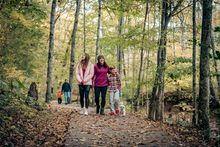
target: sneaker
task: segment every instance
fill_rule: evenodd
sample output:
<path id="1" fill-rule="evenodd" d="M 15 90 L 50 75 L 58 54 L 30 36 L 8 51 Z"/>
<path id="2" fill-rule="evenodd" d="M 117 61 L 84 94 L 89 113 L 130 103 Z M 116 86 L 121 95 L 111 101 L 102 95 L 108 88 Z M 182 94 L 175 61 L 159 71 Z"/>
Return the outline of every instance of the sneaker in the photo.
<path id="1" fill-rule="evenodd" d="M 88 115 L 88 109 L 85 109 L 85 110 L 84 114 L 87 115 Z"/>
<path id="2" fill-rule="evenodd" d="M 84 114 L 84 108 L 81 108 L 80 113 L 81 115 Z"/>

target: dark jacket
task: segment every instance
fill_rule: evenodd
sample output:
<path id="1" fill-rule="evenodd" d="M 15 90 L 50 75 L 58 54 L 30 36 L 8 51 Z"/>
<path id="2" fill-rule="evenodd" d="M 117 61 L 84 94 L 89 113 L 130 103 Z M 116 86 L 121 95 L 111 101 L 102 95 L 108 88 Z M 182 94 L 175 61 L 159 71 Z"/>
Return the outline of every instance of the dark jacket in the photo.
<path id="1" fill-rule="evenodd" d="M 64 82 L 62 86 L 62 92 L 71 92 L 71 87 L 69 83 L 65 82 Z"/>

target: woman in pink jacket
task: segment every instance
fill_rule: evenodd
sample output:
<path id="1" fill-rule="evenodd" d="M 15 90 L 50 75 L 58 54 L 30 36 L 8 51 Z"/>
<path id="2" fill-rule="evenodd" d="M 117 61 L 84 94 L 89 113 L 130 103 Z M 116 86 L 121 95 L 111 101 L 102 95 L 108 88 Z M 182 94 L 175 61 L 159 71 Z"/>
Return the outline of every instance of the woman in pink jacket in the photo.
<path id="1" fill-rule="evenodd" d="M 90 88 L 92 84 L 92 80 L 94 73 L 94 66 L 93 64 L 89 62 L 90 58 L 90 57 L 86 52 L 81 58 L 80 62 L 77 64 L 76 69 L 76 78 L 78 82 L 79 88 L 80 99 L 81 109 L 80 114 L 83 114 L 88 115 L 89 97 Z M 84 106 L 84 97 L 85 99 L 85 109 Z"/>

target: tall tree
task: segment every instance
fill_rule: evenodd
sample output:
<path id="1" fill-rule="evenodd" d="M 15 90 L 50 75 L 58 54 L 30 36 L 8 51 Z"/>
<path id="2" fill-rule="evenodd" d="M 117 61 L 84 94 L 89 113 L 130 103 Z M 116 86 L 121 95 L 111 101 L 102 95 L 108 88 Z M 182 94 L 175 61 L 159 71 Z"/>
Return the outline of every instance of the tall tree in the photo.
<path id="1" fill-rule="evenodd" d="M 209 139 L 210 135 L 209 116 L 209 106 L 210 90 L 209 86 L 210 74 L 209 58 L 209 54 L 211 47 L 211 43 L 212 15 L 212 4 L 213 0 L 203 0 L 202 7 L 203 7 L 202 22 L 202 28 L 201 41 L 200 60 L 200 72 L 199 89 L 198 108 L 198 124 L 199 128 L 203 131 L 204 134 L 206 139 Z"/>
<path id="2" fill-rule="evenodd" d="M 149 113 L 148 117 L 151 119 L 156 120 L 163 120 L 164 99 L 164 80 L 165 68 L 166 54 L 167 34 L 168 25 L 170 21 L 171 18 L 175 15 L 181 11 L 176 12 L 182 4 L 183 2 L 183 0 L 178 0 L 176 3 L 176 5 L 174 5 L 174 1 L 164 0 L 162 2 L 162 7 L 161 24 L 160 37 L 159 42 L 159 46 L 157 56 L 157 67 L 156 74 L 153 87 L 152 94 L 150 101 L 149 109 Z"/>
<path id="3" fill-rule="evenodd" d="M 118 30 L 119 34 L 119 38 L 121 38 L 123 28 L 124 20 L 124 13 L 123 2 L 124 4 L 123 0 L 120 0 L 120 12 L 119 23 Z M 118 65 L 118 69 L 120 76 L 122 73 L 122 48 L 120 44 L 119 44 L 117 48 L 117 57 Z"/>
<path id="4" fill-rule="evenodd" d="M 73 28 L 71 39 L 72 39 L 71 48 L 70 64 L 70 69 L 69 78 L 69 82 L 71 86 L 72 89 L 73 77 L 74 70 L 75 58 L 75 52 L 76 38 L 76 34 L 78 26 L 78 20 L 81 4 L 81 0 L 77 0 L 76 3 L 76 7 L 75 16 Z"/>
<path id="5" fill-rule="evenodd" d="M 96 52 L 95 56 L 96 54 L 95 59 L 96 59 L 98 55 L 100 42 L 100 33 L 101 19 L 101 6 L 102 0 L 98 0 L 98 17 L 97 32 L 96 47 Z"/>
<path id="6" fill-rule="evenodd" d="M 192 60 L 192 67 L 193 75 L 192 80 L 193 78 L 192 82 L 192 86 L 193 98 L 193 103 L 194 109 L 192 122 L 194 126 L 197 125 L 198 119 L 197 107 L 196 94 L 196 45 L 197 41 L 196 36 L 196 0 L 193 0 L 192 18 L 193 26 L 193 45 Z"/>
<path id="7" fill-rule="evenodd" d="M 140 57 L 141 57 L 140 60 L 140 64 L 138 77 L 138 81 L 136 94 L 135 99 L 136 99 L 135 102 L 136 104 L 135 104 L 137 108 L 138 103 L 137 105 L 137 103 L 140 93 L 141 85 L 141 79 L 143 67 L 144 50 L 144 42 L 145 36 L 146 24 L 148 12 L 149 6 L 149 0 L 146 0 L 146 7 L 144 21 L 143 29 L 143 33 L 141 43 L 141 47 L 140 52 L 141 50 Z"/>
<path id="8" fill-rule="evenodd" d="M 50 23 L 50 27 L 49 44 L 48 59 L 47 76 L 47 80 L 46 84 L 47 82 L 46 95 L 46 100 L 44 100 L 48 103 L 50 100 L 52 96 L 51 94 L 52 80 L 52 72 L 53 62 L 54 46 L 54 35 L 55 23 L 54 25 L 55 20 L 56 8 L 57 3 L 56 2 L 58 1 L 54 0 L 52 2 L 51 10 Z"/>
<path id="9" fill-rule="evenodd" d="M 83 15 L 84 13 L 83 18 L 83 23 L 84 37 L 84 54 L 86 51 L 86 11 L 85 13 L 86 7 L 86 0 L 84 0 L 84 7 L 83 11 L 84 9 Z"/>

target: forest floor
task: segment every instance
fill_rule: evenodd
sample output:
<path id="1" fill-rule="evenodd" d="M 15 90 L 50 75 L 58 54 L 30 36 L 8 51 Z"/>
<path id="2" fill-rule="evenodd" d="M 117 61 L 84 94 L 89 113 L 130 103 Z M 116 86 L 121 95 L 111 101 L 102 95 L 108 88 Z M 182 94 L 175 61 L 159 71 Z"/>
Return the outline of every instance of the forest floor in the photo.
<path id="1" fill-rule="evenodd" d="M 127 113 L 126 116 L 121 116 L 99 115 L 95 114 L 95 108 L 91 107 L 89 109 L 89 115 L 87 116 L 79 114 L 80 107 L 78 103 L 74 103 L 67 105 L 58 105 L 56 101 L 52 101 L 47 110 L 37 112 L 36 117 L 29 119 L 19 111 L 9 113 L 14 114 L 12 122 L 0 127 L 0 145 L 7 146 L 43 146 L 48 147 L 65 146 L 69 147 L 74 146 L 171 146 L 214 146 L 213 143 L 206 143 L 196 129 L 188 127 L 180 127 L 159 122 L 150 121 L 140 114 L 136 113 Z"/>
<path id="2" fill-rule="evenodd" d="M 87 116 L 79 114 L 80 109 L 79 104 L 74 103 L 66 106 L 62 105 L 62 107 L 70 108 L 73 112 L 70 119 L 68 131 L 65 136 L 65 140 L 64 144 L 68 147 L 75 146 L 199 146 L 210 146 L 201 139 L 199 133 L 195 129 L 182 127 L 177 127 L 157 122 L 150 121 L 140 115 L 136 114 L 127 113 L 127 116 L 111 116 L 107 114 L 109 110 L 106 110 L 106 115 L 99 115 L 95 114 L 95 108 L 89 108 L 89 115 Z M 52 104 L 52 106 L 57 107 L 57 105 Z"/>

